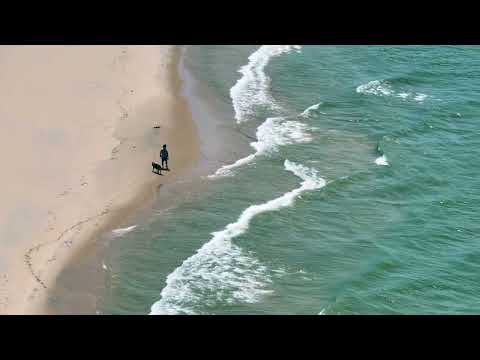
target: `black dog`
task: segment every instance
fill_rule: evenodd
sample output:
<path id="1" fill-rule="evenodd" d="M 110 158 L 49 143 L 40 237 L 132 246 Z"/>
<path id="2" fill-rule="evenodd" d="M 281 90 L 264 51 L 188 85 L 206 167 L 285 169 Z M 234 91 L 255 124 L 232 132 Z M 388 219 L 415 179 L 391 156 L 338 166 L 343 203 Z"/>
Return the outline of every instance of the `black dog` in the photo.
<path id="1" fill-rule="evenodd" d="M 156 173 L 155 172 L 155 170 L 157 170 L 157 174 L 161 175 L 161 165 L 154 162 L 152 162 L 152 172 Z"/>

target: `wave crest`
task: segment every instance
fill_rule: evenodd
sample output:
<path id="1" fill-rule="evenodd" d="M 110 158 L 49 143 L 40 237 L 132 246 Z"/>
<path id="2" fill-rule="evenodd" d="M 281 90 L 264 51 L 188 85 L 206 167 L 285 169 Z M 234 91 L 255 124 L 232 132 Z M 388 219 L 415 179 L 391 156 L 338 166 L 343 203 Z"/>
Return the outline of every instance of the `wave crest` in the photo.
<path id="1" fill-rule="evenodd" d="M 430 96 L 426 94 L 414 92 L 398 92 L 394 90 L 390 82 L 386 80 L 374 80 L 362 85 L 361 85 L 356 88 L 356 93 L 369 94 L 379 96 L 391 96 L 403 99 L 404 100 L 408 100 L 410 99 L 421 104 L 424 100 Z"/>
<path id="2" fill-rule="evenodd" d="M 252 205 L 245 209 L 236 221 L 227 225 L 223 230 L 212 233 L 212 238 L 193 255 L 187 259 L 167 277 L 165 286 L 161 293 L 161 299 L 151 306 L 151 315 L 172 314 L 194 314 L 198 313 L 194 308 L 200 305 L 204 307 L 214 307 L 217 303 L 256 302 L 272 291 L 267 288 L 271 281 L 267 267 L 251 255 L 232 242 L 234 238 L 246 232 L 252 219 L 259 214 L 278 210 L 292 205 L 296 199 L 301 193 L 323 187 L 326 183 L 318 174 L 316 170 L 290 161 L 285 159 L 284 168 L 303 180 L 300 187 L 286 193 L 279 197 L 259 205 Z"/>
<path id="3" fill-rule="evenodd" d="M 242 66 L 238 71 L 243 75 L 230 90 L 230 94 L 235 112 L 235 120 L 239 123 L 246 121 L 255 113 L 255 107 L 260 105 L 269 107 L 275 109 L 278 107 L 269 92 L 270 79 L 266 74 L 264 70 L 271 59 L 282 54 L 294 51 L 300 52 L 301 47 L 297 45 L 263 45 L 256 51 L 249 56 L 247 65 Z"/>
<path id="4" fill-rule="evenodd" d="M 257 137 L 257 141 L 250 144 L 256 151 L 256 152 L 238 160 L 234 164 L 225 165 L 218 169 L 213 175 L 209 175 L 209 178 L 213 178 L 221 176 L 226 176 L 231 175 L 231 170 L 237 167 L 242 166 L 253 161 L 256 157 L 276 151 L 281 146 L 298 143 L 305 143 L 311 141 L 312 137 L 308 132 L 309 128 L 308 126 L 298 121 L 286 120 L 282 117 L 274 117 L 270 118 L 267 118 L 265 122 L 257 128 L 256 137 Z"/>

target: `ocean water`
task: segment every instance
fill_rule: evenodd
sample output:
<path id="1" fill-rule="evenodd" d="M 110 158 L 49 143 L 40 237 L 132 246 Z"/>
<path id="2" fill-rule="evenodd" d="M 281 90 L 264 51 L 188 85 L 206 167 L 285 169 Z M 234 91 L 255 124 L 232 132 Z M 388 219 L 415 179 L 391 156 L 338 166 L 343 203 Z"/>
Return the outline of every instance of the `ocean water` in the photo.
<path id="1" fill-rule="evenodd" d="M 198 105 L 196 121 L 215 121 L 209 129 L 222 135 L 210 144 L 207 136 L 201 136 L 206 155 L 212 147 L 220 152 L 201 175 L 174 188 L 163 198 L 182 198 L 169 208 L 159 208 L 134 227 L 117 231 L 102 265 L 108 274 L 108 284 L 97 306 L 100 314 L 480 314 L 480 216 L 480 46 L 272 46 L 192 46 L 185 48 L 183 68 L 190 78 L 192 101 Z"/>

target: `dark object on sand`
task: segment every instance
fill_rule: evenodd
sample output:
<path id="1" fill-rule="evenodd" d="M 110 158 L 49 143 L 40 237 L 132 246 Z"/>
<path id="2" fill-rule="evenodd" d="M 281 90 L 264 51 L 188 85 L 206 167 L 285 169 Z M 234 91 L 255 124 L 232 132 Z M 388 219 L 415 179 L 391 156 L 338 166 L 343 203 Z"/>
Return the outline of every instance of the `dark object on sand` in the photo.
<path id="1" fill-rule="evenodd" d="M 161 165 L 154 162 L 152 162 L 152 173 L 153 171 L 155 174 L 155 170 L 157 170 L 156 173 L 160 175 L 161 175 Z"/>
<path id="2" fill-rule="evenodd" d="M 160 126 L 155 126 L 152 128 L 156 129 L 160 128 Z"/>
<path id="3" fill-rule="evenodd" d="M 165 145 L 164 143 L 163 148 L 160 152 L 160 156 L 162 165 L 162 169 L 165 163 L 166 165 L 166 166 L 165 170 L 169 170 L 168 167 L 169 154 L 167 149 L 166 147 L 166 143 Z"/>

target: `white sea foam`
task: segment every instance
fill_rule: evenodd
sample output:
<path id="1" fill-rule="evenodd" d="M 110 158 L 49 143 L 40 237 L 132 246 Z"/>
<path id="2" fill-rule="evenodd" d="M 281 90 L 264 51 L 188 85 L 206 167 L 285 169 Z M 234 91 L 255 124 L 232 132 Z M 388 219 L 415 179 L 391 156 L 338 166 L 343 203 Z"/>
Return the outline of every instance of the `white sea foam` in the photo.
<path id="1" fill-rule="evenodd" d="M 220 168 L 213 174 L 208 176 L 210 178 L 231 175 L 231 170 L 237 167 L 244 165 L 253 161 L 256 157 L 276 151 L 281 146 L 298 143 L 303 143 L 311 141 L 311 136 L 308 132 L 309 129 L 307 125 L 297 121 L 290 120 L 286 120 L 282 117 L 274 117 L 270 118 L 267 118 L 265 122 L 257 128 L 256 137 L 257 137 L 257 141 L 250 144 L 256 151 L 256 152 L 238 160 L 234 164 L 225 165 Z"/>
<path id="2" fill-rule="evenodd" d="M 251 154 L 243 158 L 242 158 L 231 164 L 225 165 L 218 169 L 214 174 L 208 175 L 208 178 L 213 178 L 221 176 L 227 176 L 232 175 L 232 174 L 231 170 L 251 162 L 257 155 L 256 152 L 255 154 Z"/>
<path id="3" fill-rule="evenodd" d="M 230 90 L 230 94 L 235 113 L 235 118 L 238 124 L 248 120 L 250 115 L 255 114 L 255 107 L 259 105 L 265 105 L 273 109 L 277 109 L 281 108 L 275 102 L 269 91 L 269 85 L 270 81 L 269 77 L 265 74 L 264 69 L 272 58 L 293 51 L 301 52 L 301 46 L 295 45 L 263 45 L 248 57 L 249 62 L 238 70 L 243 75 Z M 277 132 L 266 129 L 270 126 L 276 125 L 279 121 L 285 118 L 268 118 L 257 130 L 257 141 L 250 144 L 257 152 L 240 159 L 234 163 L 222 166 L 213 174 L 207 177 L 214 178 L 220 176 L 227 176 L 232 174 L 231 169 L 250 163 L 257 156 L 266 152 L 269 145 L 274 151 L 276 147 L 273 143 L 278 140 L 280 146 L 283 138 L 289 136 L 284 136 L 283 132 L 296 126 L 291 122 L 283 122 L 282 127 Z M 269 134 L 275 137 L 272 139 L 266 138 Z M 296 133 L 293 128 L 294 132 L 291 137 L 293 139 Z"/>
<path id="4" fill-rule="evenodd" d="M 255 106 L 261 105 L 273 108 L 278 108 L 271 96 L 269 90 L 270 79 L 263 70 L 272 58 L 295 50 L 299 52 L 301 47 L 297 45 L 264 45 L 249 56 L 248 63 L 238 70 L 243 75 L 230 90 L 230 94 L 235 112 L 235 118 L 238 123 L 248 120 L 251 115 L 255 113 Z"/>
<path id="5" fill-rule="evenodd" d="M 398 97 L 405 99 L 407 98 L 412 94 L 408 93 L 402 93 L 404 92 L 397 94 L 397 98 Z"/>
<path id="6" fill-rule="evenodd" d="M 357 93 L 377 95 L 378 96 L 392 96 L 404 99 L 405 100 L 411 99 L 419 103 L 423 103 L 423 102 L 429 95 L 421 93 L 409 92 L 396 92 L 388 81 L 384 80 L 374 80 L 362 85 L 361 85 L 356 88 Z"/>
<path id="7" fill-rule="evenodd" d="M 421 103 L 422 102 L 428 97 L 428 95 L 420 93 L 418 93 L 414 98 L 414 100 Z"/>
<path id="8" fill-rule="evenodd" d="M 317 110 L 319 110 L 318 109 L 322 103 L 322 102 L 315 104 L 309 107 L 300 114 L 300 116 L 305 117 L 309 117 L 311 112 Z"/>
<path id="9" fill-rule="evenodd" d="M 127 233 L 131 231 L 137 227 L 137 225 L 133 225 L 125 228 L 116 229 L 112 231 L 112 233 L 115 237 L 119 237 L 122 236 Z"/>
<path id="10" fill-rule="evenodd" d="M 400 93 L 394 96 L 396 96 L 405 99 L 412 99 L 417 102 L 422 103 L 428 97 L 429 97 L 428 95 L 420 93 Z"/>
<path id="11" fill-rule="evenodd" d="M 292 205 L 296 199 L 301 193 L 323 187 L 326 183 L 318 174 L 316 170 L 285 160 L 284 166 L 286 170 L 291 172 L 303 180 L 300 187 L 286 193 L 279 197 L 259 205 L 253 205 L 244 210 L 236 221 L 227 225 L 223 230 L 212 233 L 212 238 L 193 255 L 187 259 L 167 277 L 165 286 L 161 293 L 161 299 L 151 306 L 151 315 L 172 314 L 195 314 L 199 312 L 194 308 L 199 305 L 206 307 L 220 303 L 257 302 L 264 296 L 272 291 L 267 288 L 271 281 L 268 269 L 251 254 L 246 252 L 232 242 L 234 238 L 246 232 L 252 219 L 259 214 L 278 210 Z"/>
<path id="12" fill-rule="evenodd" d="M 386 156 L 384 155 L 381 156 L 375 159 L 375 164 L 381 166 L 388 166 L 389 164 Z"/>
<path id="13" fill-rule="evenodd" d="M 381 96 L 388 96 L 394 94 L 394 92 L 391 87 L 390 84 L 385 81 L 381 80 L 374 80 L 362 85 L 361 85 L 356 88 L 357 93 L 371 94 Z"/>

